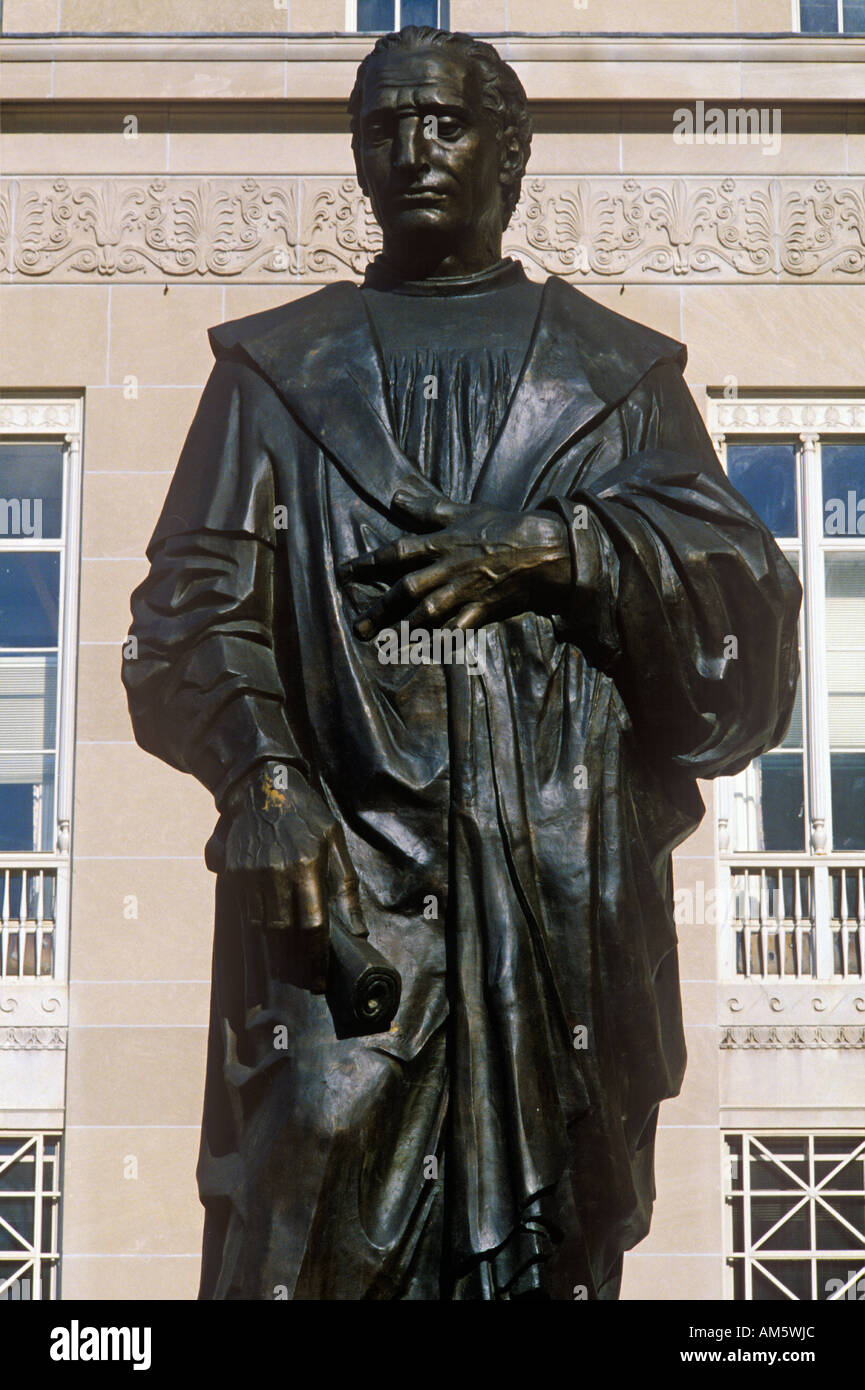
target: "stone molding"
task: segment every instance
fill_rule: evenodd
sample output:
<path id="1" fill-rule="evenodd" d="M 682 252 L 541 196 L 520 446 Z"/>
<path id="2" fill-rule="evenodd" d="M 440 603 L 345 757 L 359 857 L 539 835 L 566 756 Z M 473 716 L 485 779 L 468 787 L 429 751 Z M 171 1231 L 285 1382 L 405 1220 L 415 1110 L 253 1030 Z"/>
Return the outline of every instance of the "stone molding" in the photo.
<path id="1" fill-rule="evenodd" d="M 81 402 L 79 398 L 56 398 L 47 400 L 25 397 L 10 399 L 6 393 L 0 393 L 0 430 L 16 433 L 81 433 Z"/>
<path id="2" fill-rule="evenodd" d="M 165 176 L 16 177 L 0 182 L 0 268 L 12 282 L 203 281 L 285 284 L 321 284 L 337 278 L 357 278 L 380 245 L 380 231 L 354 177 L 247 176 Z M 526 179 L 518 208 L 505 238 L 505 253 L 518 255 L 533 274 L 557 274 L 574 283 L 837 283 L 865 282 L 865 180 L 860 177 L 701 176 L 534 176 Z"/>
<path id="3" fill-rule="evenodd" d="M 865 1049 L 865 1027 L 849 1025 L 793 1025 L 789 1026 L 767 1025 L 725 1027 L 719 1044 L 721 1049 Z"/>
<path id="4" fill-rule="evenodd" d="M 718 992 L 719 1022 L 722 1027 L 735 1026 L 739 1027 L 784 1026 L 858 1027 L 865 1022 L 865 986 L 863 982 L 790 979 L 770 981 L 749 979 L 734 983 L 720 983 Z"/>
<path id="5" fill-rule="evenodd" d="M 865 404 L 842 398 L 812 400 L 794 397 L 772 400 L 742 398 L 733 399 L 709 398 L 709 429 L 715 435 L 723 435 L 727 430 L 772 433 L 840 433 L 865 429 Z"/>
<path id="6" fill-rule="evenodd" d="M 863 61 L 865 39 L 857 35 L 766 34 L 622 33 L 572 31 L 516 34 L 488 32 L 483 34 L 509 63 L 680 63 L 692 68 L 695 63 L 751 64 L 849 64 Z M 358 63 L 371 47 L 370 35 L 342 33 L 151 34 L 131 32 L 121 33 L 3 34 L 0 38 L 0 60 L 22 62 L 217 62 Z"/>
<path id="7" fill-rule="evenodd" d="M 30 1027 L 12 1027 L 0 1028 L 0 1050 L 66 1050 L 67 1031 L 66 1027 Z"/>

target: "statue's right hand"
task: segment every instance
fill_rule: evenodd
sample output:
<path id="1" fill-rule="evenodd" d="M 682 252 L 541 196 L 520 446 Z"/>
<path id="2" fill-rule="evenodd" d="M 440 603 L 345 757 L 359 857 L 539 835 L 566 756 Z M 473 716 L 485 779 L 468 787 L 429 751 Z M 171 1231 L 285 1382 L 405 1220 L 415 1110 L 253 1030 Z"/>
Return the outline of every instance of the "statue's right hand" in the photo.
<path id="1" fill-rule="evenodd" d="M 365 934 L 359 908 L 357 881 L 349 860 L 341 827 L 322 798 L 293 767 L 273 762 L 257 765 L 234 785 L 224 803 L 220 822 L 204 853 L 208 868 L 223 875 L 235 893 L 247 927 L 285 931 L 283 956 L 289 981 L 314 993 L 324 993 L 327 973 L 330 911 L 337 907 L 341 919 L 358 935 Z"/>

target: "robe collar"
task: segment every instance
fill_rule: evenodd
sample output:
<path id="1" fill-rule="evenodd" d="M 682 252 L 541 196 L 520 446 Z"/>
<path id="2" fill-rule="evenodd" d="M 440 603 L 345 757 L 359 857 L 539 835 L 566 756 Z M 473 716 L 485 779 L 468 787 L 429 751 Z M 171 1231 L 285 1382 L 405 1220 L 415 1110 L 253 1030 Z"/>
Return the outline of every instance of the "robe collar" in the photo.
<path id="1" fill-rule="evenodd" d="M 244 355 L 265 375 L 299 423 L 313 436 L 355 486 L 375 507 L 390 512 L 394 493 L 407 486 L 437 499 L 443 495 L 401 450 L 393 434 L 385 394 L 384 366 L 358 286 L 342 280 L 288 305 L 213 328 L 209 334 L 216 356 Z M 687 350 L 679 343 L 611 311 L 554 276 L 546 281 L 529 349 L 502 425 L 477 479 L 471 500 L 523 510 L 538 496 L 551 463 L 630 393 L 650 367 L 668 359 L 684 364 Z"/>

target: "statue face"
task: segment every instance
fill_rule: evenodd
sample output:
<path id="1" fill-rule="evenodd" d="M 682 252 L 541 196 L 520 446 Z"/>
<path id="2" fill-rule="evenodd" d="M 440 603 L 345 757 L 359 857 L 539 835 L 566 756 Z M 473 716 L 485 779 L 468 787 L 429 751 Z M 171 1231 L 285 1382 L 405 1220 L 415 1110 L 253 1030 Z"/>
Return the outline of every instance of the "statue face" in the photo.
<path id="1" fill-rule="evenodd" d="M 502 223 L 499 146 L 494 125 L 482 109 L 479 77 L 461 56 L 434 50 L 415 53 L 394 51 L 378 57 L 366 75 L 360 116 L 358 169 L 383 232 L 386 252 L 403 263 L 440 262 L 455 256 L 458 262 L 487 264 L 500 254 Z"/>

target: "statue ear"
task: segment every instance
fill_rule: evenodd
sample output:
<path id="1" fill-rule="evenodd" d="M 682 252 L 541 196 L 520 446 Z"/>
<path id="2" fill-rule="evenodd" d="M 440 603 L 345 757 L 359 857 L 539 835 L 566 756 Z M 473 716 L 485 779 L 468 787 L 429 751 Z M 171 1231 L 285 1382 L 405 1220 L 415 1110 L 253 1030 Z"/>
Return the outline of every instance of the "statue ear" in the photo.
<path id="1" fill-rule="evenodd" d="M 519 196 L 520 185 L 525 171 L 525 159 L 517 128 L 511 125 L 503 130 L 500 137 L 500 160 L 499 183 L 502 189 L 509 192 L 502 194 L 503 204 L 503 232 L 507 228 L 513 215 L 514 209 Z"/>
<path id="2" fill-rule="evenodd" d="M 500 180 L 503 184 L 512 184 L 521 174 L 522 154 L 517 127 L 511 126 L 503 130 L 500 137 L 500 151 L 501 155 Z"/>

